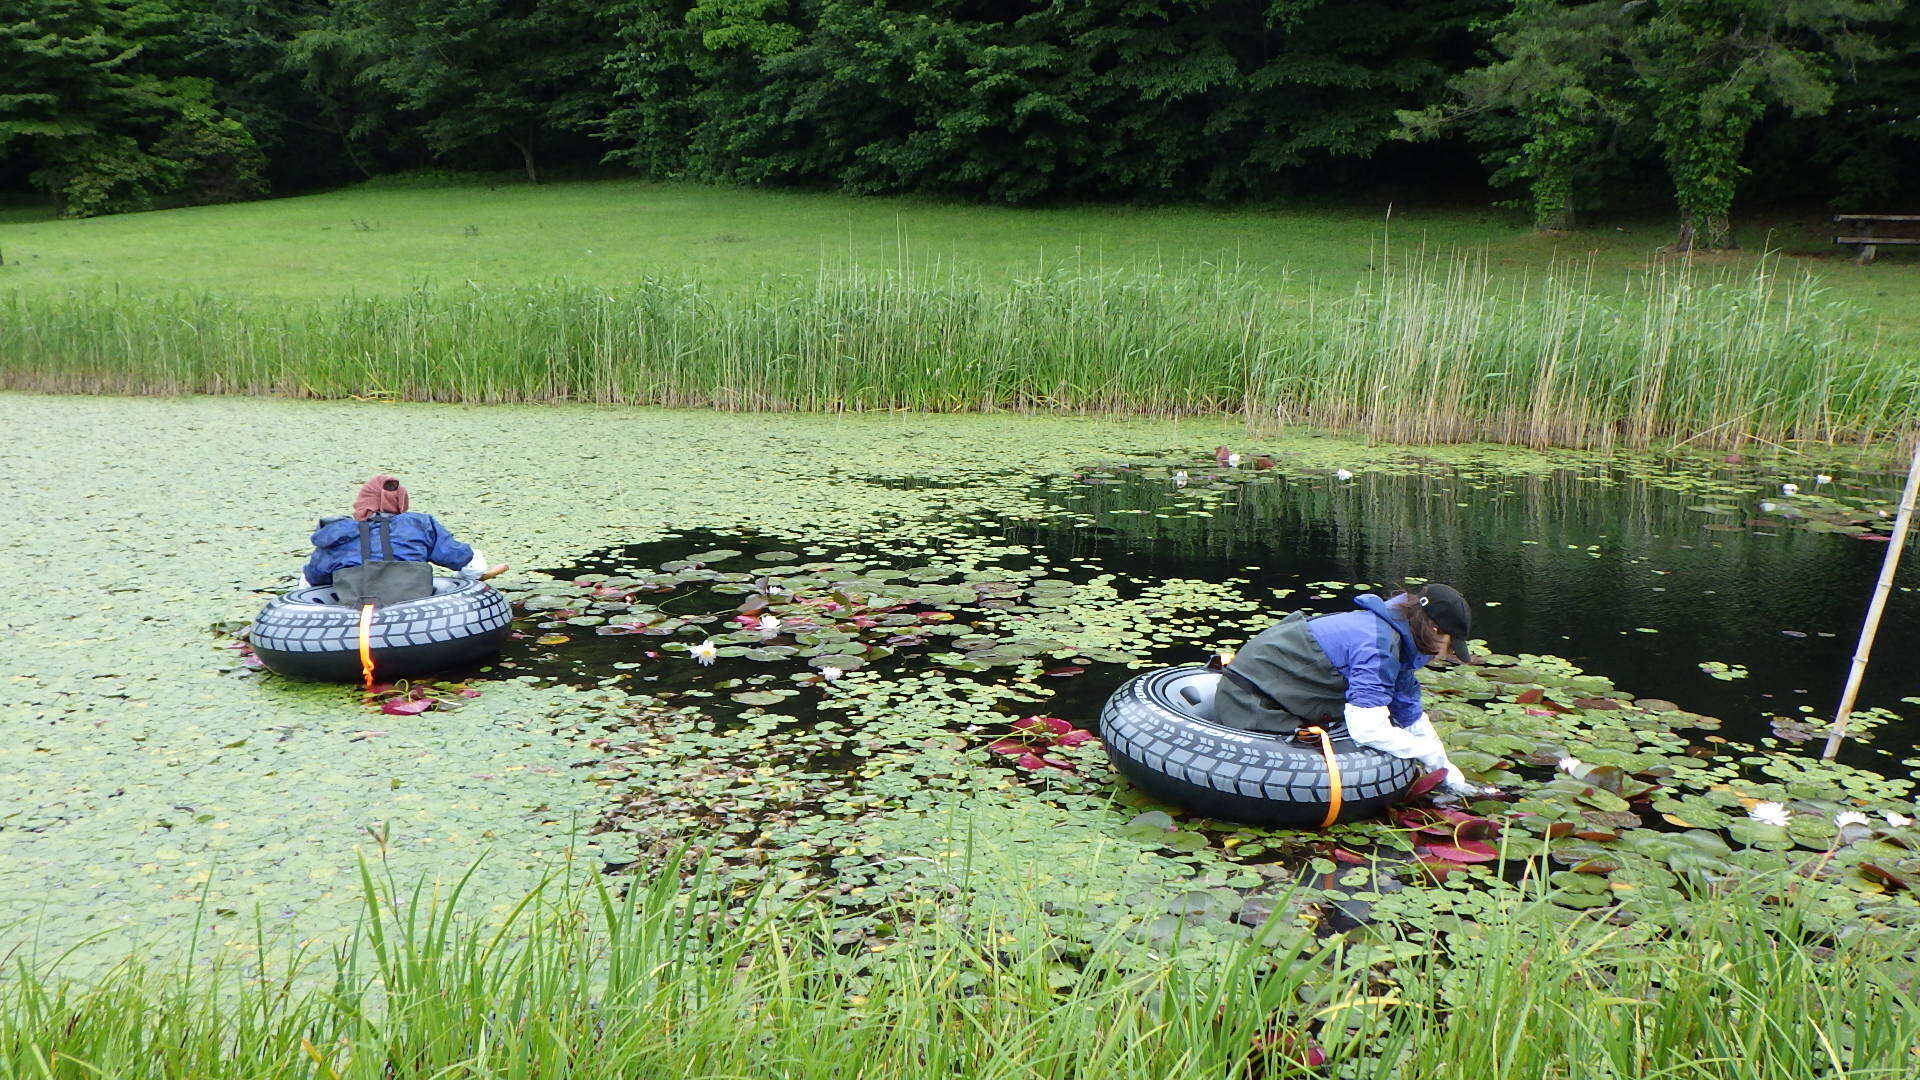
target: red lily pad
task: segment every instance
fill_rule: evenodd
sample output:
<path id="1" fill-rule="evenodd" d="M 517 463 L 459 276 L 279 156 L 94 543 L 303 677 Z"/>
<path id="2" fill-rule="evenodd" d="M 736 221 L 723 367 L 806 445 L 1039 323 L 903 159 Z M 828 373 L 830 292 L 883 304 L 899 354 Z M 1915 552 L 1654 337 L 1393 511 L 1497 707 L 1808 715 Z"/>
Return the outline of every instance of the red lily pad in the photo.
<path id="1" fill-rule="evenodd" d="M 1018 757 L 1030 754 L 1030 749 L 1026 744 L 1014 739 L 1002 739 L 989 745 L 989 751 L 999 754 Z"/>
<path id="2" fill-rule="evenodd" d="M 1483 841 L 1495 839 L 1500 835 L 1502 828 L 1499 822 L 1487 817 L 1472 817 L 1468 820 L 1456 823 L 1453 834 L 1457 839 L 1465 841 Z"/>
<path id="3" fill-rule="evenodd" d="M 390 715 L 418 715 L 432 708 L 434 703 L 428 699 L 395 699 L 382 702 L 380 709 L 383 713 Z"/>
<path id="4" fill-rule="evenodd" d="M 1615 699 L 1600 697 L 1584 697 L 1575 699 L 1574 705 L 1582 709 L 1597 711 L 1619 710 L 1627 707 L 1626 703 Z"/>
<path id="5" fill-rule="evenodd" d="M 1328 1059 L 1326 1053 L 1309 1037 L 1298 1033 L 1286 1031 L 1269 1031 L 1253 1037 L 1253 1047 L 1255 1051 L 1268 1053 L 1281 1057 L 1296 1067 L 1315 1068 L 1325 1064 Z"/>
<path id="6" fill-rule="evenodd" d="M 1073 729 L 1060 736 L 1057 741 L 1057 745 L 1064 747 L 1073 747 L 1085 744 L 1095 738 L 1092 732 L 1082 729 Z"/>
<path id="7" fill-rule="evenodd" d="M 1045 676 L 1059 678 L 1075 676 L 1084 673 L 1085 668 L 1073 665 L 1067 665 L 1044 672 Z"/>
<path id="8" fill-rule="evenodd" d="M 1425 851 L 1435 857 L 1453 863 L 1471 864 L 1491 862 L 1498 858 L 1498 851 L 1489 845 L 1477 841 L 1463 840 L 1455 844 L 1427 844 Z"/>
<path id="9" fill-rule="evenodd" d="M 1426 794 L 1439 786 L 1444 780 L 1446 774 L 1444 770 L 1436 770 L 1419 778 L 1409 787 L 1406 797 L 1411 798 Z"/>
<path id="10" fill-rule="evenodd" d="M 1856 867 L 1862 876 L 1891 890 L 1898 891 L 1910 889 L 1912 884 L 1906 877 L 1870 862 L 1862 862 Z"/>

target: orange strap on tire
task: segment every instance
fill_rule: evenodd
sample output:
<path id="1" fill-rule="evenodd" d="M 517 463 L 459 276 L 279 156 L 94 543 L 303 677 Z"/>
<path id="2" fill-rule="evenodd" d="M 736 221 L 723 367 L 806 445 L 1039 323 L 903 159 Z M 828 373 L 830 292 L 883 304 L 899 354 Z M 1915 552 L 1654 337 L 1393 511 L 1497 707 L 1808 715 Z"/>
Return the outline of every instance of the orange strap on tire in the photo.
<path id="1" fill-rule="evenodd" d="M 370 634 L 375 607 L 373 603 L 364 603 L 361 609 L 358 630 L 358 641 L 363 685 L 366 690 L 370 691 L 374 685 L 374 665 L 370 645 Z"/>
<path id="2" fill-rule="evenodd" d="M 1332 747 L 1330 737 L 1325 729 L 1318 726 L 1309 725 L 1300 729 L 1300 736 L 1317 736 L 1319 741 L 1328 772 L 1330 795 L 1326 814 L 1319 827 L 1326 828 L 1335 823 L 1341 811 L 1343 802 L 1343 789 L 1341 773 L 1337 757 Z"/>

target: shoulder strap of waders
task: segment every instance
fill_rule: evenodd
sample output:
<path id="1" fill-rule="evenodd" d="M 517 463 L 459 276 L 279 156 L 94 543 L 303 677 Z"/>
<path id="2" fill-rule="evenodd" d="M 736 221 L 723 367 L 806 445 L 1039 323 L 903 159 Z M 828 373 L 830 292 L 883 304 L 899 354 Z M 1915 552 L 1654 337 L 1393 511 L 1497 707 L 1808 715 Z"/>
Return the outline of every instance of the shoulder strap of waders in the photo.
<path id="1" fill-rule="evenodd" d="M 376 521 L 382 526 L 380 534 L 383 561 L 390 562 L 396 561 L 391 547 L 390 522 L 382 517 L 358 521 L 358 541 L 362 564 L 373 562 L 370 541 L 370 534 Z"/>

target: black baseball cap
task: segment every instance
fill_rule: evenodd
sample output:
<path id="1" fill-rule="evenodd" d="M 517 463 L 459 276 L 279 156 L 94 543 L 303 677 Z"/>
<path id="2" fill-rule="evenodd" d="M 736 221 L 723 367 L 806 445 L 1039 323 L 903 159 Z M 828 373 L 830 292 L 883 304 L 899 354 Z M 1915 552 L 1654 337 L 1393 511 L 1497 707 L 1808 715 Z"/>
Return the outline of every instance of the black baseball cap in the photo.
<path id="1" fill-rule="evenodd" d="M 1433 623 L 1452 638 L 1452 652 L 1461 663 L 1474 664 L 1467 642 L 1471 631 L 1471 610 L 1466 598 L 1447 584 L 1434 583 L 1423 586 L 1416 595 L 1417 600 Z"/>

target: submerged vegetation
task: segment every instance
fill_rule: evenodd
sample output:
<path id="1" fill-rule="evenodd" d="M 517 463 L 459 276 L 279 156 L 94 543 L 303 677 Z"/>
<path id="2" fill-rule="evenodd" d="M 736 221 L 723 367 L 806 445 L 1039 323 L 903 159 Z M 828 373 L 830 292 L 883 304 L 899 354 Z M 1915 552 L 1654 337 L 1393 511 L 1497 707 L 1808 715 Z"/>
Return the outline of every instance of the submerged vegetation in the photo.
<path id="1" fill-rule="evenodd" d="M 1734 278 L 1681 268 L 1656 270 L 1620 289 L 1600 289 L 1574 267 L 1508 289 L 1475 259 L 1393 258 L 1354 290 L 1286 291 L 1218 267 L 1147 273 L 1052 273 L 998 285 L 955 273 L 878 273 L 851 268 L 730 289 L 661 280 L 608 289 L 566 284 L 495 290 L 446 290 L 271 308 L 205 296 L 18 293 L 0 302 L 0 386 L 79 393 L 229 393 L 419 401 L 626 403 L 750 410 L 1054 410 L 1171 416 L 1235 414 L 1258 424 L 1309 423 L 1401 442 L 1489 440 L 1534 446 L 1641 447 L 1676 440 L 1711 446 L 1758 440 L 1874 441 L 1904 432 L 1920 399 L 1920 360 L 1885 351 L 1808 277 L 1794 277 L 1770 262 Z"/>

